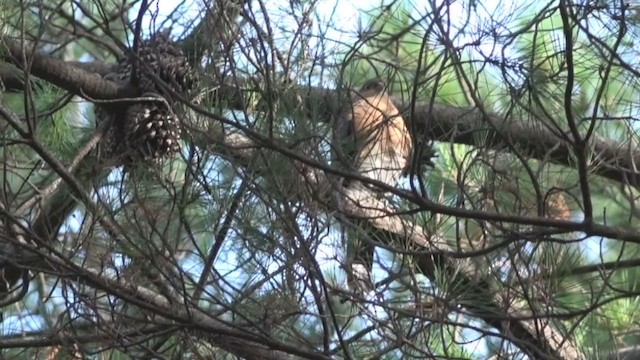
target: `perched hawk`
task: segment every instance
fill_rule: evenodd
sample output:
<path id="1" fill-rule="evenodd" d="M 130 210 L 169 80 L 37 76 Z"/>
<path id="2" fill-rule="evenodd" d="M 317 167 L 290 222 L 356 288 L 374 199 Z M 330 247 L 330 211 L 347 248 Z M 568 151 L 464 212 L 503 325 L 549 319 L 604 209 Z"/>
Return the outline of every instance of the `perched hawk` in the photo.
<path id="1" fill-rule="evenodd" d="M 350 109 L 336 123 L 335 135 L 338 142 L 336 160 L 344 167 L 363 176 L 376 180 L 391 186 L 396 186 L 400 178 L 408 172 L 412 147 L 412 140 L 403 118 L 389 97 L 383 83 L 377 80 L 366 82 L 357 93 Z M 348 284 L 351 289 L 363 288 L 367 290 L 372 288 L 371 275 L 374 247 L 369 244 L 358 243 L 357 239 L 351 239 L 347 246 L 347 266 Z M 384 198 L 384 191 L 378 187 L 358 181 L 345 179 L 346 188 L 367 196 L 371 195 L 379 199 Z"/>

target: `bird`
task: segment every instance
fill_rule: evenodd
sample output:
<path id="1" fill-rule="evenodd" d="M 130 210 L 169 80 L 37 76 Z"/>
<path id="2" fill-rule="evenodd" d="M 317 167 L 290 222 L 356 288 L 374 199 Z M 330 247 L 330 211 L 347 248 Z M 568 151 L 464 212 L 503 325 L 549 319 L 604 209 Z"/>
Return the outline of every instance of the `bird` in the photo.
<path id="1" fill-rule="evenodd" d="M 412 139 L 401 113 L 393 103 L 383 82 L 378 79 L 374 79 L 367 82 L 357 91 L 350 107 L 336 122 L 334 138 L 337 142 L 335 160 L 343 167 L 364 177 L 370 178 L 391 186 L 396 186 L 400 179 L 409 173 L 412 153 Z M 367 291 L 372 289 L 371 273 L 373 262 L 374 247 L 371 243 L 350 239 L 347 243 L 346 266 L 348 287 L 353 290 L 362 290 Z M 352 201 L 365 201 L 369 198 L 376 198 L 379 204 L 389 205 L 384 199 L 388 192 L 359 180 L 344 179 L 343 184 L 347 194 L 353 195 Z M 356 219 L 356 223 L 361 221 Z"/>

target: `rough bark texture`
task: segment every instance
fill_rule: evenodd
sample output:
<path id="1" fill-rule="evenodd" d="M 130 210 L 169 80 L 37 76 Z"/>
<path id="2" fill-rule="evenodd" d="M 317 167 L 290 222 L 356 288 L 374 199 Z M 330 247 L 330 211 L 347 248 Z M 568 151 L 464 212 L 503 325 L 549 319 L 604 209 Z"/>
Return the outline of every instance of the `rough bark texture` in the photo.
<path id="1" fill-rule="evenodd" d="M 45 54 L 33 50 L 18 40 L 2 37 L 0 41 L 7 51 L 0 52 L 0 59 L 13 64 L 25 72 L 49 82 L 76 95 L 92 101 L 120 99 L 135 96 L 137 92 L 134 88 L 103 79 L 98 73 L 91 72 L 57 59 L 52 58 Z"/>

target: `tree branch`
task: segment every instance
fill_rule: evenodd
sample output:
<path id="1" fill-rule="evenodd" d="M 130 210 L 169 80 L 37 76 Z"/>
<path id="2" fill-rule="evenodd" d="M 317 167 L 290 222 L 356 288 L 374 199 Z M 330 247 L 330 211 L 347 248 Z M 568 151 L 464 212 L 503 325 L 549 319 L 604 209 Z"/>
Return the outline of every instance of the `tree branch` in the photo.
<path id="1" fill-rule="evenodd" d="M 422 102 L 417 103 L 413 114 L 409 114 L 410 104 L 395 100 L 397 107 L 405 110 L 405 119 L 415 127 L 417 133 L 433 140 L 463 144 L 499 151 L 512 151 L 511 145 L 516 144 L 523 155 L 543 161 L 548 161 L 574 168 L 574 163 L 572 145 L 547 129 L 539 122 L 503 116 L 493 113 L 482 113 L 480 109 Z M 30 68 L 32 74 L 72 93 L 90 100 L 101 99 L 117 99 L 135 96 L 135 89 L 103 79 L 99 75 L 40 53 L 27 50 L 15 42 L 4 37 L 4 42 L 9 52 L 1 58 L 24 68 L 23 53 L 32 61 Z M 640 150 L 630 144 L 618 143 L 609 139 L 595 138 L 591 142 L 590 163 L 594 164 L 592 169 L 593 173 L 614 181 L 640 188 L 640 172 L 635 169 L 635 164 L 640 163 Z M 332 121 L 348 102 L 348 98 L 340 95 L 339 91 L 310 87 L 298 87 L 294 92 L 282 95 L 281 101 L 293 101 L 303 99 L 305 108 L 312 121 Z M 255 91 L 247 85 L 250 81 L 240 81 L 234 86 L 223 84 L 217 86 L 217 97 L 224 101 L 229 108 L 239 110 L 247 108 L 242 99 L 250 98 L 242 93 Z M 93 70 L 106 71 L 106 66 L 96 65 Z M 92 64 L 81 65 L 87 69 L 92 69 Z M 485 136 L 477 136 L 477 132 L 483 132 Z M 184 46 L 189 46 L 187 41 Z"/>
<path id="2" fill-rule="evenodd" d="M 511 151 L 510 145 L 516 145 L 523 155 L 543 161 L 548 161 L 574 168 L 575 161 L 573 157 L 572 145 L 551 132 L 539 122 L 534 120 L 527 121 L 511 117 L 505 117 L 494 113 L 484 114 L 479 109 L 450 106 L 442 104 L 434 104 L 432 108 L 423 101 L 416 106 L 416 112 L 411 119 L 421 133 L 432 139 L 469 145 L 499 151 Z M 594 138 L 590 143 L 591 151 L 588 163 L 594 164 L 591 169 L 593 173 L 620 183 L 640 187 L 640 173 L 635 168 L 640 159 L 640 150 L 630 144 L 617 143 L 608 139 Z M 400 108 L 407 109 L 408 105 L 397 101 Z M 478 137 L 477 132 L 483 132 L 485 136 Z"/>
<path id="3" fill-rule="evenodd" d="M 292 354 L 309 359 L 325 360 L 330 358 L 310 349 L 305 349 L 291 345 L 254 333 L 252 329 L 235 327 L 215 318 L 198 308 L 187 305 L 177 306 L 150 289 L 126 280 L 122 277 L 109 277 L 103 270 L 91 268 L 76 264 L 55 254 L 39 253 L 39 258 L 45 267 L 40 270 L 50 272 L 56 276 L 91 286 L 115 296 L 127 302 L 153 312 L 166 319 L 175 322 L 165 324 L 178 326 L 210 342 L 216 346 L 238 356 L 253 359 L 290 359 Z M 20 340 L 6 340 L 0 342 L 8 347 L 17 347 Z M 61 341 L 70 338 L 61 333 L 57 339 Z"/>
<path id="4" fill-rule="evenodd" d="M 200 64 L 201 59 L 207 50 L 212 51 L 217 56 L 223 55 L 234 39 L 228 36 L 239 28 L 236 22 L 241 10 L 244 5 L 249 3 L 251 0 L 224 0 L 207 3 L 213 7 L 206 9 L 206 16 L 198 23 L 190 34 L 181 41 L 181 47 L 191 64 Z M 215 46 L 214 50 L 210 47 Z"/>
<path id="5" fill-rule="evenodd" d="M 527 121 L 513 117 L 505 117 L 495 113 L 484 113 L 477 108 L 461 107 L 437 103 L 418 102 L 415 107 L 415 112 L 411 115 L 409 103 L 394 99 L 396 106 L 400 109 L 404 109 L 404 117 L 420 135 L 432 140 L 462 144 L 498 151 L 512 151 L 515 144 L 523 156 L 543 161 L 547 161 L 573 168 L 575 164 L 572 145 L 544 127 L 542 123 L 533 120 Z M 593 173 L 616 182 L 640 188 L 640 172 L 636 170 L 636 164 L 640 163 L 640 150 L 632 145 L 601 138 L 593 138 L 590 143 L 591 150 L 589 161 Z M 311 120 L 332 122 L 351 100 L 341 95 L 339 91 L 312 87 L 299 87 L 289 95 L 283 95 L 282 101 L 295 101 L 303 98 L 303 105 Z M 239 81 L 237 86 L 219 84 L 218 95 L 231 109 L 242 110 L 247 107 L 241 100 L 249 97 L 242 93 L 251 91 L 248 81 Z M 484 136 L 477 136 L 480 131 Z"/>
<path id="6" fill-rule="evenodd" d="M 137 94 L 137 90 L 127 85 L 123 85 L 103 79 L 98 73 L 88 71 L 61 60 L 53 58 L 44 53 L 31 50 L 16 41 L 5 36 L 0 39 L 5 51 L 0 51 L 0 59 L 13 64 L 23 70 L 51 83 L 76 95 L 92 101 L 99 100 L 111 100 L 132 97 Z"/>

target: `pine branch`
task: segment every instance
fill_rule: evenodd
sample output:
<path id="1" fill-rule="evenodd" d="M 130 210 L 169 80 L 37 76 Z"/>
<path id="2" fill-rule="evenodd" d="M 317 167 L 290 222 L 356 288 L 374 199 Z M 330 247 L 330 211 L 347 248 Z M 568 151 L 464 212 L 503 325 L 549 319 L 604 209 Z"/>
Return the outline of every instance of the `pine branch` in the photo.
<path id="1" fill-rule="evenodd" d="M 409 113 L 410 104 L 396 100 L 396 106 L 400 109 L 406 109 L 405 118 L 420 135 L 432 140 L 464 144 L 497 151 L 515 151 L 511 145 L 516 144 L 522 155 L 543 161 L 548 161 L 570 167 L 575 167 L 572 145 L 546 128 L 542 123 L 533 120 L 527 121 L 513 117 L 506 117 L 493 113 L 486 113 L 476 108 L 460 107 L 436 103 L 417 102 L 414 114 Z M 38 52 L 31 52 L 12 40 L 4 38 L 5 45 L 10 52 L 0 57 L 23 68 L 23 51 L 31 61 L 30 72 L 34 75 L 79 96 L 90 99 L 119 99 L 135 96 L 135 89 L 106 80 L 96 74 Z M 640 188 L 640 172 L 636 170 L 635 164 L 640 163 L 640 149 L 610 140 L 601 138 L 593 138 L 590 142 L 590 161 L 594 164 L 590 170 L 595 174 L 619 183 Z M 288 100 L 284 94 L 282 101 L 292 101 L 301 98 L 309 114 L 316 114 L 309 119 L 331 122 L 348 101 L 339 91 L 310 87 L 298 87 Z M 216 86 L 218 96 L 230 109 L 242 110 L 248 106 L 242 100 L 248 98 L 242 93 L 254 91 L 247 85 L 250 81 L 236 81 L 236 85 L 220 84 Z M 86 64 L 84 68 L 90 69 L 92 65 Z M 477 132 L 483 132 L 483 136 L 477 136 Z"/>
<path id="2" fill-rule="evenodd" d="M 16 66 L 26 72 L 51 83 L 76 95 L 92 101 L 101 100 L 111 100 L 136 96 L 136 89 L 126 85 L 122 85 L 104 79 L 97 73 L 88 71 L 67 62 L 56 59 L 22 44 L 16 40 L 3 36 L 0 42 L 0 59 Z"/>

